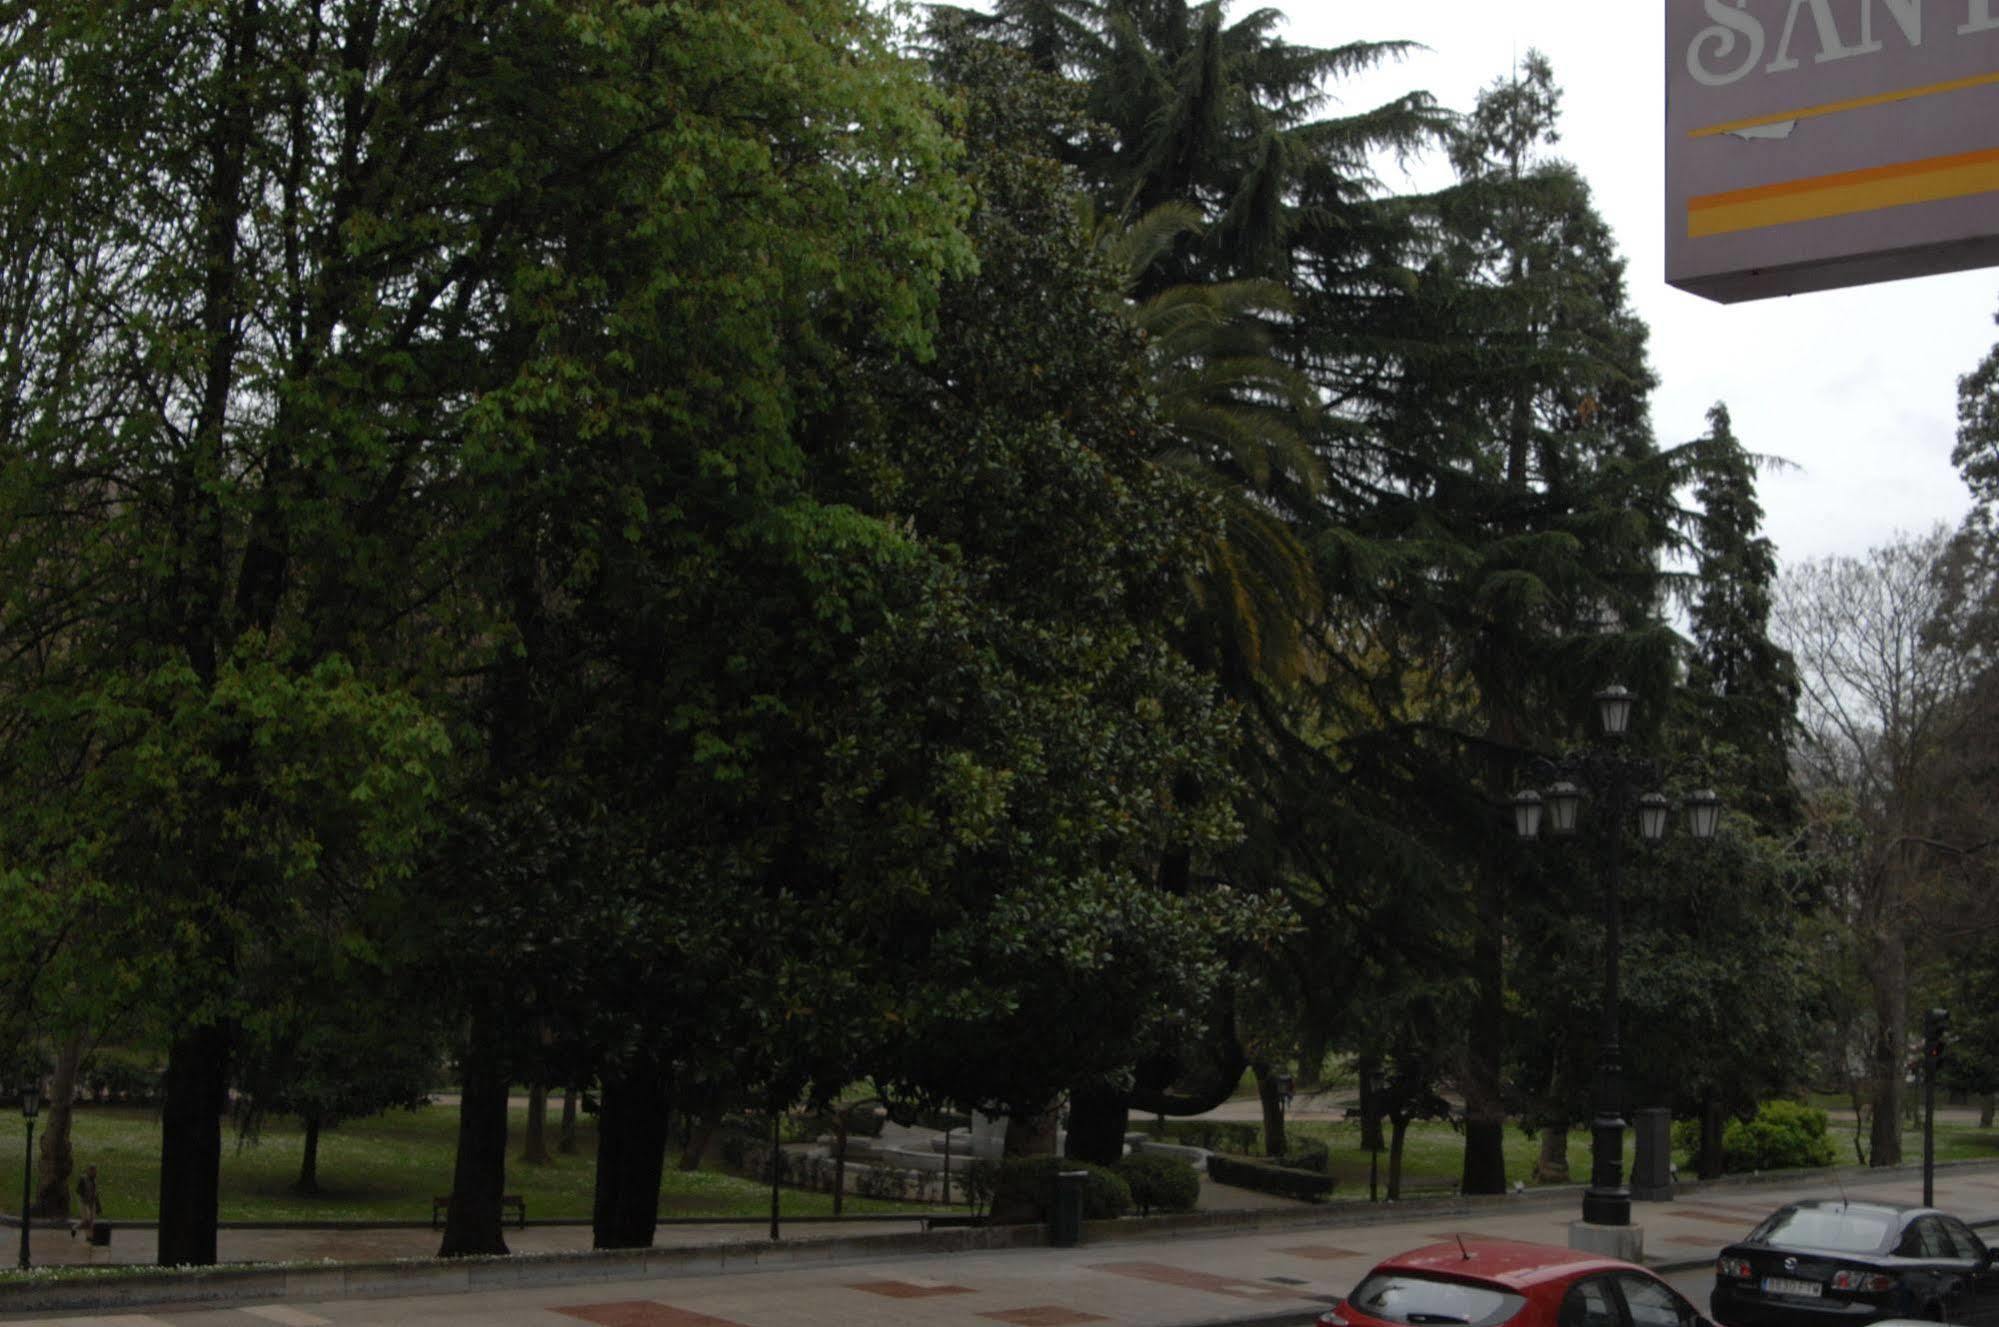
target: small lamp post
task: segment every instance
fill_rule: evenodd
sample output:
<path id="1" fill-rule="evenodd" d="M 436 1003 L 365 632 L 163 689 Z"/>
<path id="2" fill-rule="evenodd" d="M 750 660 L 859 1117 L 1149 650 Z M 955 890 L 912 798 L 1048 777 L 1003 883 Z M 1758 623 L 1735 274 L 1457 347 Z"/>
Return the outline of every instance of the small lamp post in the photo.
<path id="1" fill-rule="evenodd" d="M 21 1094 L 21 1109 L 26 1129 L 26 1140 L 23 1169 L 23 1196 L 21 1208 L 21 1232 L 18 1265 L 24 1271 L 30 1267 L 30 1238 L 33 1171 L 33 1148 L 34 1126 L 41 1103 L 39 1084 L 30 1083 Z"/>
<path id="2" fill-rule="evenodd" d="M 1595 1118 L 1592 1123 L 1592 1172 L 1583 1199 L 1582 1220 L 1591 1225 L 1626 1227 L 1631 1226 L 1631 1191 L 1623 1184 L 1623 1088 L 1619 1026 L 1620 883 L 1622 830 L 1634 809 L 1640 838 L 1653 843 L 1665 837 L 1673 801 L 1658 791 L 1634 796 L 1635 784 L 1658 777 L 1654 764 L 1619 750 L 1629 731 L 1636 695 L 1621 686 L 1611 686 L 1595 696 L 1605 744 L 1577 758 L 1559 763 L 1543 762 L 1558 777 L 1545 792 L 1521 791 L 1512 801 L 1517 836 L 1523 841 L 1537 838 L 1544 820 L 1553 837 L 1574 835 L 1585 787 L 1607 798 L 1608 851 L 1603 892 L 1605 952 Z M 1690 834 L 1701 841 L 1714 837 L 1722 802 L 1712 790 L 1702 789 L 1682 801 Z"/>

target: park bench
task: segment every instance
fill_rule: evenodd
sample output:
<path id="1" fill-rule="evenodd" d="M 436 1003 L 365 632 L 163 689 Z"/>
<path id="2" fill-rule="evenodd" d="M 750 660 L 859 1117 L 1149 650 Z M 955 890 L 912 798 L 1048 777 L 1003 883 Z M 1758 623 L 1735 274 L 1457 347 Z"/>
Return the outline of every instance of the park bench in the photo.
<path id="1" fill-rule="evenodd" d="M 1446 1177 L 1409 1177 L 1405 1176 L 1400 1183 L 1400 1197 L 1404 1200 L 1426 1197 L 1444 1197 L 1455 1196 L 1458 1192 L 1458 1180 Z"/>
<path id="2" fill-rule="evenodd" d="M 508 1209 L 515 1214 L 518 1228 L 525 1228 L 525 1201 L 523 1195 L 509 1194 L 501 1196 L 499 1200 L 503 1222 Z M 448 1210 L 452 1200 L 452 1194 L 433 1197 L 432 1226 L 433 1230 L 439 1228 L 441 1218 Z"/>

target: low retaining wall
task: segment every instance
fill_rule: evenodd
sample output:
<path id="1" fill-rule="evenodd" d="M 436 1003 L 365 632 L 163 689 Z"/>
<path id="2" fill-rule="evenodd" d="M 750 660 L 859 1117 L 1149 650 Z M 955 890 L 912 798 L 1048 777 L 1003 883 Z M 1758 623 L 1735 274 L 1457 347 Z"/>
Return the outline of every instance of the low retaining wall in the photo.
<path id="1" fill-rule="evenodd" d="M 0 1288 L 0 1310 L 8 1314 L 229 1305 L 258 1302 L 447 1294 L 469 1291 L 609 1281 L 722 1275 L 792 1267 L 860 1262 L 908 1255 L 960 1253 L 1046 1245 L 1045 1227 L 1029 1225 L 850 1236 L 785 1242 L 749 1241 L 693 1248 L 520 1255 L 490 1258 L 432 1259 L 296 1266 L 260 1265 L 40 1278 Z"/>
<path id="2" fill-rule="evenodd" d="M 498 1288 L 735 1274 L 762 1270 L 1046 1246 L 1046 1227 L 1030 1224 L 778 1241 L 744 1241 L 690 1248 L 516 1255 L 505 1257 L 298 1265 L 269 1264 L 193 1269 L 37 1276 L 0 1287 L 0 1312 L 14 1314 L 233 1305 L 260 1302 L 446 1294 Z M 1251 1211 L 1202 1212 L 1083 1223 L 1084 1243 L 1108 1243 L 1209 1236 L 1229 1232 L 1370 1226 L 1447 1215 L 1478 1216 L 1576 1207 L 1582 1185 L 1503 1195 L 1373 1203 L 1350 1201 Z M 1682 1195 L 1705 1189 L 1831 1183 L 1836 1175 L 1872 1183 L 1903 1173 L 1921 1174 L 1919 1165 L 1871 1170 L 1856 1168 L 1782 1172 L 1679 1185 Z M 1991 1170 L 1998 1161 L 1940 1163 L 1938 1169 Z M 1964 1214 L 1981 1229 L 1999 1223 L 1999 1217 Z"/>

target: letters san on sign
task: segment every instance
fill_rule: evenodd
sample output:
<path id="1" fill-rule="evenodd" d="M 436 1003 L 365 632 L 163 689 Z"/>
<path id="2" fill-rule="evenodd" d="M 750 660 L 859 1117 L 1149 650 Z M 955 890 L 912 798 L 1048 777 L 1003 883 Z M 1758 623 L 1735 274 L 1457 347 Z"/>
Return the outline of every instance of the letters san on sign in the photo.
<path id="1" fill-rule="evenodd" d="M 1999 264 L 1999 0 L 1667 0 L 1667 280 L 1695 294 L 1730 302 Z"/>

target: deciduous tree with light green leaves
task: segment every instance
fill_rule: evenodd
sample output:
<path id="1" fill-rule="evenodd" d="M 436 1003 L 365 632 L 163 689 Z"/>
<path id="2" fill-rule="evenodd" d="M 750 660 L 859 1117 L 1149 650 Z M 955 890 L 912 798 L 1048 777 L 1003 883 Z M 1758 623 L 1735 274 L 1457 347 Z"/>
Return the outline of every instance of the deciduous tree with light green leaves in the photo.
<path id="1" fill-rule="evenodd" d="M 798 486 L 790 414 L 823 386 L 831 345 L 859 324 L 900 349 L 919 349 L 939 273 L 961 257 L 943 139 L 916 77 L 887 51 L 881 21 L 845 3 L 690 4 L 208 0 L 170 8 L 118 5 L 18 13 L 0 21 L 8 107 L 1 202 L 9 247 L 4 420 L 9 695 L 25 718 L 7 750 L 17 782 L 59 790 L 10 818 L 5 852 L 20 879 L 50 878 L 72 856 L 112 897 L 102 922 L 148 942 L 105 949 L 142 967 L 181 1018 L 169 1059 L 163 1150 L 161 1260 L 213 1261 L 216 1134 L 243 966 L 296 918 L 405 881 L 438 808 L 549 770 L 530 681 L 579 662 L 541 655 L 540 621 L 574 611 L 592 576 L 647 527 L 685 543 L 681 581 L 699 580 L 731 537 L 704 512 L 738 501 L 764 511 Z M 473 1249 L 498 1239 L 493 1223 L 455 1213 L 451 1245 Z"/>

